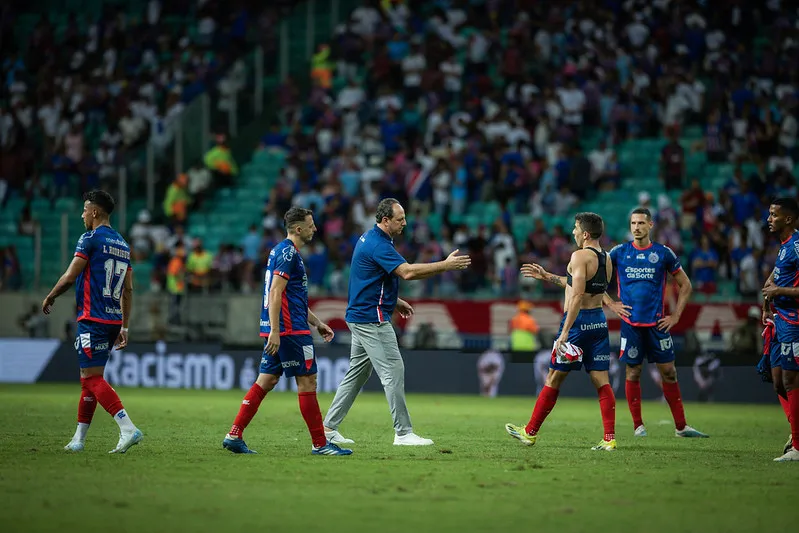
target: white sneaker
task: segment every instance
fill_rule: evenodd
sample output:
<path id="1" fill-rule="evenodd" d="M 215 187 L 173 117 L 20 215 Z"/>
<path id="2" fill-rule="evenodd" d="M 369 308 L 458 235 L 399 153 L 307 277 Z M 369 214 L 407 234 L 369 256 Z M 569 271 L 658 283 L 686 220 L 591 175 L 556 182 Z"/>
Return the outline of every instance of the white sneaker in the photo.
<path id="1" fill-rule="evenodd" d="M 108 452 L 110 454 L 125 453 L 133 446 L 139 443 L 143 438 L 143 433 L 138 429 L 136 429 L 132 432 L 121 433 L 117 446 L 112 450 Z"/>
<path id="2" fill-rule="evenodd" d="M 784 454 L 780 457 L 774 459 L 775 462 L 780 462 L 799 461 L 799 451 L 794 446 Z"/>
<path id="3" fill-rule="evenodd" d="M 346 444 L 354 444 L 355 442 L 354 440 L 347 438 L 342 435 L 336 430 L 325 430 L 325 435 L 328 441 L 332 443 L 337 445 Z"/>
<path id="4" fill-rule="evenodd" d="M 78 452 L 82 452 L 84 449 L 84 441 L 76 441 L 72 440 L 64 448 L 65 451 Z"/>
<path id="5" fill-rule="evenodd" d="M 644 437 L 648 436 L 648 434 L 644 425 L 642 424 L 635 428 L 634 432 L 634 436 L 637 437 Z"/>
<path id="6" fill-rule="evenodd" d="M 431 439 L 423 438 L 419 436 L 414 433 L 409 433 L 404 435 L 396 435 L 394 440 L 393 445 L 398 446 L 429 446 L 435 444 Z"/>
<path id="7" fill-rule="evenodd" d="M 707 438 L 710 436 L 703 433 L 688 425 L 687 425 L 681 430 L 675 430 L 675 436 L 685 438 Z"/>

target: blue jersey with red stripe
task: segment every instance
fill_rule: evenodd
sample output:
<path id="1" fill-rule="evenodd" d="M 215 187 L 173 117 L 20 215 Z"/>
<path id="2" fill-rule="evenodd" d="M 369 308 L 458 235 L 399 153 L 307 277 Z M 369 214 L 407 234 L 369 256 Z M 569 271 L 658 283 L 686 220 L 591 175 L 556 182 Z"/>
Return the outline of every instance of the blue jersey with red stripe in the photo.
<path id="1" fill-rule="evenodd" d="M 617 294 L 623 304 L 631 306 L 631 317 L 621 319 L 634 326 L 646 327 L 656 325 L 658 320 L 664 316 L 664 296 L 669 275 L 677 273 L 682 267 L 676 254 L 667 246 L 652 242 L 647 248 L 639 248 L 631 241 L 615 247 L 609 252 L 617 279 Z"/>
<path id="2" fill-rule="evenodd" d="M 282 296 L 281 309 L 279 315 L 279 330 L 281 336 L 292 335 L 310 335 L 310 329 L 308 323 L 308 283 L 304 263 L 294 243 L 289 239 L 285 239 L 270 251 L 265 277 L 260 326 L 260 336 L 265 337 L 272 332 L 269 315 L 269 293 L 274 276 L 280 276 L 287 280 L 287 284 Z"/>
<path id="3" fill-rule="evenodd" d="M 773 276 L 774 285 L 791 288 L 799 286 L 799 232 L 795 232 L 781 244 L 775 264 Z M 773 299 L 773 308 L 787 323 L 799 325 L 799 301 L 795 297 L 779 296 Z"/>
<path id="4" fill-rule="evenodd" d="M 351 323 L 379 323 L 390 321 L 398 299 L 399 278 L 394 274 L 394 269 L 407 262 L 394 247 L 393 239 L 376 225 L 372 229 L 361 236 L 356 244 L 353 253 L 348 289 L 348 304 L 344 319 Z"/>
<path id="5" fill-rule="evenodd" d="M 130 263 L 130 247 L 117 231 L 110 227 L 103 225 L 82 235 L 77 244 L 74 255 L 87 261 L 86 266 L 76 279 L 76 300 L 78 312 L 77 321 L 86 320 L 115 325 L 122 324 L 121 296 L 125 277 L 132 269 Z"/>

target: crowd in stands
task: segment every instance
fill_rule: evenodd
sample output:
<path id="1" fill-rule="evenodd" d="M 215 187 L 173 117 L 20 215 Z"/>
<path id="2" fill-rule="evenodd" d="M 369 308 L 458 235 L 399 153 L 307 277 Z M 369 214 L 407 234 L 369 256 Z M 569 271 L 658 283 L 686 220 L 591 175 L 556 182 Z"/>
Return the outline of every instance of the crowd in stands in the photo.
<path id="1" fill-rule="evenodd" d="M 282 0 L 263 5 L 255 1 L 185 0 L 169 1 L 149 0 L 143 13 L 129 13 L 122 7 L 106 4 L 96 21 L 83 14 L 70 13 L 65 27 L 57 27 L 49 13 L 43 13 L 28 39 L 19 47 L 13 38 L 18 20 L 25 15 L 20 6 L 8 6 L 3 12 L 4 39 L 0 101 L 0 148 L 3 156 L 0 178 L 0 206 L 11 196 L 57 198 L 99 187 L 116 191 L 119 165 L 125 156 L 147 141 L 160 148 L 169 143 L 174 133 L 172 127 L 189 101 L 206 90 L 237 90 L 237 85 L 219 77 L 248 49 L 248 35 L 255 34 L 262 43 L 275 39 L 278 16 L 296 1 Z"/>
<path id="2" fill-rule="evenodd" d="M 701 291 L 713 293 L 719 280 L 738 279 L 740 293 L 754 295 L 773 263 L 773 243 L 762 227 L 769 196 L 796 193 L 798 56 L 798 13 L 779 9 L 779 3 L 754 1 L 604 0 L 572 2 L 421 0 L 364 0 L 310 59 L 311 89 L 302 94 L 293 79 L 285 79 L 274 95 L 279 110 L 272 128 L 264 134 L 259 150 L 278 152 L 286 158 L 277 186 L 267 194 L 261 223 L 217 251 L 204 250 L 201 242 L 184 237 L 183 223 L 197 200 L 228 180 L 233 167 L 208 159 L 177 179 L 164 206 L 169 222 L 136 244 L 136 225 L 130 233 L 135 247 L 161 251 L 154 283 L 176 293 L 217 288 L 257 290 L 268 250 L 282 239 L 281 217 L 292 204 L 313 209 L 319 230 L 317 240 L 305 253 L 312 291 L 345 295 L 349 260 L 356 238 L 374 223 L 373 213 L 380 198 L 394 196 L 405 206 L 410 222 L 397 249 L 410 261 L 433 261 L 458 248 L 472 255 L 472 269 L 413 284 L 415 295 L 452 295 L 481 290 L 511 296 L 519 290 L 518 265 L 531 260 L 561 272 L 572 250 L 569 225 L 548 229 L 542 219 L 565 215 L 598 192 L 620 188 L 624 172 L 617 151 L 629 139 L 665 137 L 660 156 L 651 156 L 665 191 L 685 189 L 674 206 L 669 196 L 641 191 L 638 204 L 652 208 L 657 225 L 655 237 L 675 248 Z M 729 182 L 720 190 L 703 190 L 701 176 L 687 174 L 685 161 L 691 151 L 705 151 L 709 163 L 730 162 Z M 500 205 L 495 223 L 470 227 L 460 222 L 475 203 Z M 513 217 L 529 213 L 538 220 L 523 244 L 513 240 Z M 691 146 L 679 142 L 682 131 L 701 126 L 705 138 Z M 208 69 L 202 61 L 192 61 L 194 45 L 180 55 L 196 68 Z M 164 65 L 167 92 L 179 60 Z M 178 68 L 190 80 L 192 69 Z M 585 143 L 597 131 L 598 143 Z M 137 224 L 150 225 L 145 213 Z"/>
<path id="3" fill-rule="evenodd" d="M 676 206 L 665 193 L 653 201 L 648 191 L 640 193 L 639 204 L 650 207 L 658 224 L 654 237 L 687 254 L 682 260 L 701 291 L 713 294 L 720 279 L 736 279 L 741 293 L 754 296 L 773 265 L 774 246 L 763 225 L 769 197 L 796 193 L 797 131 L 796 110 L 799 18 L 795 12 L 778 11 L 773 3 L 733 2 L 720 11 L 714 2 L 632 1 L 562 2 L 438 2 L 432 11 L 424 2 L 364 2 L 336 32 L 329 45 L 321 46 L 312 61 L 313 88 L 304 100 L 288 87 L 281 91 L 281 120 L 263 138 L 261 149 L 285 152 L 287 163 L 264 208 L 262 252 L 274 244 L 282 215 L 292 202 L 315 210 L 321 241 L 308 256 L 312 287 L 337 293 L 357 235 L 374 223 L 371 215 L 378 200 L 389 195 L 403 202 L 412 221 L 398 247 L 408 260 L 435 261 L 457 247 L 473 255 L 473 269 L 457 278 L 439 277 L 417 285 L 418 294 L 450 294 L 484 288 L 510 295 L 518 289 L 518 263 L 534 261 L 562 270 L 571 250 L 569 226 L 547 230 L 541 219 L 566 213 L 598 191 L 618 188 L 622 172 L 615 148 L 631 138 L 665 137 L 660 158 L 651 157 L 666 190 L 685 190 Z M 709 163 L 729 162 L 734 168 L 722 190 L 703 190 L 698 175 L 687 175 L 685 161 L 689 151 L 705 151 Z M 493 225 L 469 228 L 457 222 L 473 203 L 498 201 L 502 211 Z M 516 213 L 532 213 L 538 223 L 522 246 L 515 245 L 510 229 Z M 705 138 L 691 147 L 679 142 L 681 130 L 701 126 Z M 600 130 L 602 140 L 588 151 L 580 143 L 588 132 Z M 439 235 L 432 239 L 431 213 L 444 219 Z M 757 26 L 766 38 L 756 55 Z M 331 264 L 334 274 L 326 283 L 322 272 Z"/>

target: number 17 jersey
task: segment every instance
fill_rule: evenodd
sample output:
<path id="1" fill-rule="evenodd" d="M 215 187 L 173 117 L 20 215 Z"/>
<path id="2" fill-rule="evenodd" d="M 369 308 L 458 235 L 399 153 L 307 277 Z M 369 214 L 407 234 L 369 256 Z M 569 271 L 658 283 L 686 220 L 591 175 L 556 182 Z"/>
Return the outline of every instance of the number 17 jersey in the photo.
<path id="1" fill-rule="evenodd" d="M 77 320 L 117 325 L 122 324 L 121 296 L 125 278 L 132 270 L 130 263 L 130 247 L 117 231 L 109 226 L 100 226 L 94 230 L 84 233 L 78 241 L 74 255 L 86 260 L 87 264 L 76 280 Z"/>

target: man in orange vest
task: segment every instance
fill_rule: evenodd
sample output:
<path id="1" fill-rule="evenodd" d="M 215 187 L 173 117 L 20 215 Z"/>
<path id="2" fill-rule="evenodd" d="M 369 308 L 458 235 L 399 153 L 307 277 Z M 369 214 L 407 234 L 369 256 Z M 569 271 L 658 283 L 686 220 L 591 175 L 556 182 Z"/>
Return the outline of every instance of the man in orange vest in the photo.
<path id="1" fill-rule="evenodd" d="M 518 310 L 517 314 L 512 318 L 509 325 L 510 333 L 510 345 L 511 351 L 535 351 L 539 349 L 540 343 L 537 335 L 540 329 L 535 319 L 531 316 L 530 312 L 534 305 L 530 302 L 522 300 L 517 303 Z"/>

